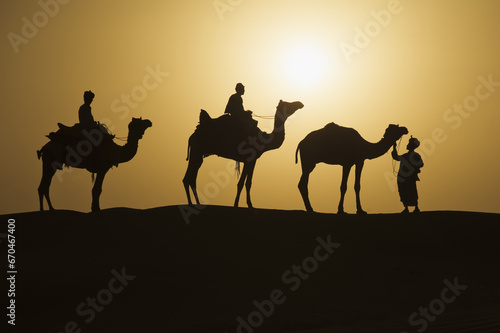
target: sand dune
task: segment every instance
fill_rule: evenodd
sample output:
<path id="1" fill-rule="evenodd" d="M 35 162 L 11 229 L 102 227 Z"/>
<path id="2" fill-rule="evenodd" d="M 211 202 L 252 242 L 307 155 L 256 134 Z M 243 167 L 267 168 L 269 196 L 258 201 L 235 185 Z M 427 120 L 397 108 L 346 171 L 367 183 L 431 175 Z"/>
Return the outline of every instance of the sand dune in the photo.
<path id="1" fill-rule="evenodd" d="M 425 327 L 425 332 L 500 332 L 500 282 L 499 253 L 500 215 L 463 212 L 426 212 L 416 215 L 384 214 L 361 216 L 349 215 L 311 214 L 301 211 L 255 210 L 210 206 L 195 212 L 175 206 L 144 210 L 117 208 L 89 214 L 67 211 L 26 213 L 2 216 L 2 220 L 16 219 L 18 279 L 17 284 L 17 332 L 24 332 L 185 332 L 414 332 Z"/>

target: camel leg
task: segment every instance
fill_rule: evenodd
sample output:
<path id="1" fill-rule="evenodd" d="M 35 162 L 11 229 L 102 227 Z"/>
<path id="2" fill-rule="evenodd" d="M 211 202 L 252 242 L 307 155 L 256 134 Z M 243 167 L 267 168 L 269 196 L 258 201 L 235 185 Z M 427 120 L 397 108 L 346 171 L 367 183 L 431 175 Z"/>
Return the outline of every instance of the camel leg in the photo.
<path id="1" fill-rule="evenodd" d="M 98 211 L 100 210 L 99 199 L 102 192 L 102 186 L 104 179 L 105 176 L 108 170 L 103 170 L 105 171 L 98 172 L 95 181 L 92 191 L 92 202 L 91 209 L 93 212 Z"/>
<path id="2" fill-rule="evenodd" d="M 338 207 L 338 214 L 345 214 L 344 207 L 344 202 L 345 194 L 347 190 L 347 183 L 350 171 L 352 167 L 352 165 L 343 165 L 343 170 L 341 186 L 340 185 L 341 196 Z"/>
<path id="3" fill-rule="evenodd" d="M 360 191 L 361 187 L 360 183 L 362 170 L 364 165 L 364 161 L 361 162 L 356 164 L 355 173 L 355 183 L 354 187 L 356 195 L 357 214 L 366 214 L 366 212 L 362 209 L 360 201 Z"/>
<path id="4" fill-rule="evenodd" d="M 183 182 L 189 205 L 192 206 L 191 195 L 190 197 L 189 187 L 191 187 L 196 202 L 199 206 L 200 204 L 196 188 L 196 182 L 198 171 L 201 166 L 203 162 L 203 158 L 201 154 L 196 154 L 196 149 L 191 148 L 191 153 L 187 170 L 183 179 Z"/>
<path id="5" fill-rule="evenodd" d="M 53 176 L 57 169 L 53 168 L 49 162 L 43 161 L 42 174 L 42 178 L 39 185 L 38 190 L 39 197 L 40 211 L 44 211 L 43 204 L 43 197 L 45 196 L 50 210 L 54 210 L 54 209 L 51 203 L 49 194 L 49 190 Z"/>
<path id="6" fill-rule="evenodd" d="M 313 212 L 312 206 L 311 206 L 308 194 L 308 186 L 309 176 L 315 167 L 315 165 L 307 165 L 303 163 L 302 164 L 302 173 L 298 186 L 301 195 L 304 202 L 305 207 L 308 212 Z"/>
<path id="7" fill-rule="evenodd" d="M 194 173 L 191 184 L 191 188 L 193 192 L 194 197 L 197 205 L 201 205 L 197 192 L 196 182 L 199 169 L 201 166 L 203 159 L 201 159 L 197 167 L 195 168 Z"/>
<path id="8" fill-rule="evenodd" d="M 189 186 L 188 174 L 189 170 L 189 164 L 188 166 L 188 170 L 186 170 L 186 173 L 182 181 L 184 186 L 185 191 L 188 201 L 188 205 L 191 206 L 192 206 L 191 195 L 190 197 Z"/>
<path id="9" fill-rule="evenodd" d="M 249 171 L 248 163 L 244 163 L 244 166 L 242 171 L 240 175 L 240 178 L 237 185 L 237 192 L 234 204 L 234 207 L 238 207 L 239 203 L 240 195 L 242 190 Z"/>
<path id="10" fill-rule="evenodd" d="M 253 208 L 253 206 L 251 200 L 250 192 L 252 184 L 252 180 L 256 161 L 252 162 L 247 164 L 249 164 L 248 169 L 249 169 L 247 175 L 245 186 L 246 186 L 247 200 L 247 204 L 249 208 Z"/>

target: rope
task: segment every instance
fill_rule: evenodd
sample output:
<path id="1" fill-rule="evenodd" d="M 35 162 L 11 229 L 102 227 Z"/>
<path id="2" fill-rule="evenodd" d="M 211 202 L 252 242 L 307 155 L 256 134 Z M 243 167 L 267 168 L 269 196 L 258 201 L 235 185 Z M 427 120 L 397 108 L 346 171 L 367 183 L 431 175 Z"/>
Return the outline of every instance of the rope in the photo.
<path id="1" fill-rule="evenodd" d="M 254 116 L 258 118 L 267 119 L 273 119 L 276 117 L 274 116 L 261 116 L 254 113 L 251 115 Z"/>
<path id="2" fill-rule="evenodd" d="M 396 167 L 397 161 L 394 159 L 392 159 L 392 168 L 393 174 L 396 178 L 397 177 L 397 173 L 399 172 L 396 171 Z M 399 149 L 402 141 L 402 137 L 401 137 L 398 144 L 397 143 L 396 151 L 398 154 L 399 156 Z"/>

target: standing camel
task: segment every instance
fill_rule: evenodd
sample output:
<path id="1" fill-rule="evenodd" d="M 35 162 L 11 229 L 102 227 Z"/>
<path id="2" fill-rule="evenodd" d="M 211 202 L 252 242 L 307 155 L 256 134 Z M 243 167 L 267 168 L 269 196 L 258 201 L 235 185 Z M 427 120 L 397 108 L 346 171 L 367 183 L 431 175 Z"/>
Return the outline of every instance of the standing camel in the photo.
<path id="1" fill-rule="evenodd" d="M 300 150 L 302 173 L 298 186 L 307 211 L 312 212 L 313 210 L 309 200 L 308 191 L 308 186 L 309 176 L 317 164 L 321 162 L 333 165 L 341 165 L 343 168 L 342 180 L 340 189 L 341 193 L 340 201 L 338 207 L 338 214 L 345 214 L 344 209 L 344 198 L 347 188 L 347 182 L 350 171 L 353 165 L 356 165 L 355 176 L 355 183 L 354 187 L 356 195 L 357 214 L 367 214 L 361 207 L 360 198 L 360 180 L 365 159 L 373 159 L 384 155 L 395 142 L 403 135 L 408 133 L 407 128 L 396 125 L 389 125 L 382 139 L 376 143 L 371 143 L 362 138 L 358 132 L 351 128 L 346 128 L 333 123 L 328 123 L 324 128 L 309 133 L 298 145 L 296 153 L 296 164 L 297 162 L 297 154 Z"/>
<path id="2" fill-rule="evenodd" d="M 48 136 L 51 140 L 40 149 L 37 153 L 39 159 L 42 158 L 43 166 L 43 172 L 41 181 L 38 190 L 40 206 L 40 210 L 43 211 L 43 197 L 45 197 L 50 210 L 54 210 L 49 197 L 49 189 L 53 176 L 58 169 L 62 169 L 63 165 L 87 170 L 93 174 L 97 174 L 92 191 L 92 211 L 100 211 L 99 200 L 105 175 L 112 166 L 118 166 L 118 164 L 128 162 L 136 155 L 138 147 L 138 142 L 143 136 L 146 129 L 152 126 L 151 121 L 146 119 L 132 118 L 132 121 L 128 124 L 129 131 L 127 143 L 121 147 L 112 141 L 112 136 L 97 129 L 89 130 L 84 137 L 72 137 L 62 133 L 68 133 L 68 129 L 64 127 L 56 133 L 52 133 Z"/>
<path id="3" fill-rule="evenodd" d="M 278 148 L 282 145 L 285 135 L 284 124 L 288 117 L 304 106 L 301 102 L 285 102 L 280 100 L 276 110 L 274 128 L 271 133 L 266 133 L 255 127 L 255 131 L 250 134 L 233 117 L 227 114 L 215 119 L 211 118 L 206 111 L 202 110 L 200 114 L 200 122 L 195 131 L 190 137 L 188 143 L 188 166 L 183 181 L 189 205 L 192 205 L 189 188 L 191 188 L 197 204 L 200 204 L 196 188 L 196 182 L 198 171 L 202 164 L 204 157 L 215 155 L 245 163 L 237 187 L 237 192 L 234 206 L 238 207 L 240 195 L 244 184 L 246 188 L 248 208 L 253 208 L 250 193 L 252 179 L 256 161 L 264 152 Z"/>

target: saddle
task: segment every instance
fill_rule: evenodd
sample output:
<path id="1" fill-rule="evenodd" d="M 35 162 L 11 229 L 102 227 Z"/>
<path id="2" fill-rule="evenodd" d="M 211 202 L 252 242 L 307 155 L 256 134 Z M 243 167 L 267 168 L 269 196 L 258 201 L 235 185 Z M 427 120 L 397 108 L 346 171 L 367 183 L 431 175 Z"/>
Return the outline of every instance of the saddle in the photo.
<path id="1" fill-rule="evenodd" d="M 211 128 L 210 129 L 216 132 L 223 131 L 235 131 L 241 134 L 251 135 L 256 133 L 259 131 L 257 126 L 259 122 L 252 118 L 252 111 L 246 111 L 240 115 L 236 115 L 225 114 L 217 118 L 212 118 L 208 113 L 208 112 L 202 109 L 200 113 L 198 129 L 202 130 Z"/>
<path id="2" fill-rule="evenodd" d="M 79 123 L 72 126 L 68 126 L 61 123 L 57 123 L 59 130 L 56 132 L 52 132 L 47 135 L 48 138 L 53 141 L 57 141 L 61 143 L 66 144 L 72 143 L 83 140 L 90 140 L 89 136 L 92 136 L 95 130 L 96 130 L 102 133 L 102 142 L 114 139 L 115 135 L 110 134 L 108 130 L 105 126 L 101 124 L 97 124 L 97 128 L 92 128 L 90 129 L 86 128 Z M 87 132 L 83 133 L 85 129 Z"/>

